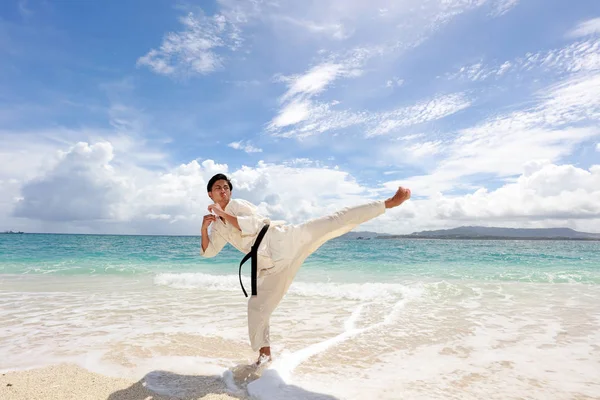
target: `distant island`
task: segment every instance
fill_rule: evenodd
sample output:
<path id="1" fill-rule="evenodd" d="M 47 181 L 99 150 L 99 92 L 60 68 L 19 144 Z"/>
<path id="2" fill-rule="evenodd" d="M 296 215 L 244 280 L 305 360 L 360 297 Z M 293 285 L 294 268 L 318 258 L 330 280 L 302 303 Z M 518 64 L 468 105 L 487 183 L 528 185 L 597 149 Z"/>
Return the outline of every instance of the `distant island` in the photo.
<path id="1" fill-rule="evenodd" d="M 17 232 L 10 230 L 11 231 L 6 231 L 0 233 L 2 234 L 22 234 L 25 232 L 17 231 Z"/>
<path id="2" fill-rule="evenodd" d="M 404 235 L 381 234 L 373 232 L 350 232 L 342 236 L 343 239 L 365 240 L 378 239 L 440 239 L 473 240 L 600 240 L 600 233 L 589 233 L 581 232 L 568 228 L 545 228 L 535 229 L 513 228 L 484 227 L 478 226 L 463 226 L 457 228 L 438 230 L 422 231 Z"/>

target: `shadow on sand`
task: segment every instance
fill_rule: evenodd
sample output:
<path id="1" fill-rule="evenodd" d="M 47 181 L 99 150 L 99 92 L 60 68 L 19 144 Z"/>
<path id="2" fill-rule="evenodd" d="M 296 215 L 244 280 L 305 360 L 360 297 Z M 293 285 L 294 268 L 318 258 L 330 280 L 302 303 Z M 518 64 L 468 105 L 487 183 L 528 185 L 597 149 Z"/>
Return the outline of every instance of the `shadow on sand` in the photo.
<path id="1" fill-rule="evenodd" d="M 252 366 L 246 365 L 239 365 L 226 371 L 223 376 L 215 375 L 210 376 L 188 375 L 182 375 L 167 371 L 153 371 L 147 374 L 139 381 L 127 388 L 113 393 L 106 400 L 170 400 L 174 399 L 189 400 L 201 399 L 210 394 L 218 395 L 225 394 L 235 399 L 251 399 L 258 398 L 262 400 L 276 400 L 280 399 L 293 400 L 340 400 L 333 396 L 309 391 L 297 386 L 286 384 L 276 371 L 268 370 L 262 380 L 258 381 L 262 373 Z M 248 393 L 259 395 L 252 398 Z"/>

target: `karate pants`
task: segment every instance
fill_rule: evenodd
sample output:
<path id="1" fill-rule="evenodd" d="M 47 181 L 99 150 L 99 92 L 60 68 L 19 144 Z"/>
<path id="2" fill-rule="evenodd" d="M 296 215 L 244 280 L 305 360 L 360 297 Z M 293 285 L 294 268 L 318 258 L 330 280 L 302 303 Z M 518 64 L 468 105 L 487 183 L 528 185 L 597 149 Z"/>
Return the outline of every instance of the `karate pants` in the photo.
<path id="1" fill-rule="evenodd" d="M 340 236 L 350 231 L 360 224 L 382 215 L 385 211 L 385 201 L 374 201 L 369 203 L 353 207 L 348 207 L 330 215 L 308 221 L 302 224 L 293 226 L 287 233 L 286 240 L 290 240 L 292 251 L 285 267 L 276 273 L 259 278 L 257 289 L 257 296 L 251 296 L 248 302 L 248 328 L 250 343 L 253 350 L 258 351 L 261 347 L 270 347 L 269 330 L 269 321 L 272 314 L 284 296 L 305 259 L 327 241 Z"/>

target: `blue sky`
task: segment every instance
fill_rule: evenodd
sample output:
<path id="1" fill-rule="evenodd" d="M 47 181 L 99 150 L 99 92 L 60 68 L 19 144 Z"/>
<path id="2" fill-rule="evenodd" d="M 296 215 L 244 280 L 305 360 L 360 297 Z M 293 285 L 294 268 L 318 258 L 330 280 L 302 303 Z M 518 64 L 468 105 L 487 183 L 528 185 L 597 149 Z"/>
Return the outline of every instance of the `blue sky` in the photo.
<path id="1" fill-rule="evenodd" d="M 360 228 L 397 233 L 465 225 L 532 227 L 564 226 L 598 232 L 600 207 L 600 2 L 579 0 L 577 8 L 565 1 L 503 0 L 307 1 L 132 1 L 95 3 L 40 0 L 19 0 L 0 3 L 0 188 L 0 228 L 45 232 L 197 234 L 208 200 L 203 187 L 214 172 L 228 172 L 237 188 L 234 194 L 252 201 L 271 217 L 296 222 L 370 199 L 388 197 L 398 185 L 411 187 L 412 201 Z"/>

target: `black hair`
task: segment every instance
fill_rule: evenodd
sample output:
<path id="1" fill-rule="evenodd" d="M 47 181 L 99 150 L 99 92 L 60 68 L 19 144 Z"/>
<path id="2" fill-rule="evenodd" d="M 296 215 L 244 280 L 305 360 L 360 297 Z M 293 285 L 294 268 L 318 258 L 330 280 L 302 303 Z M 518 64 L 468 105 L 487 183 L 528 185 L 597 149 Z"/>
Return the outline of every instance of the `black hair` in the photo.
<path id="1" fill-rule="evenodd" d="M 227 176 L 221 173 L 214 175 L 209 181 L 207 185 L 207 192 L 211 192 L 213 186 L 216 181 L 220 180 L 224 180 L 228 183 L 230 190 L 233 190 L 233 186 L 231 182 L 227 177 Z"/>

